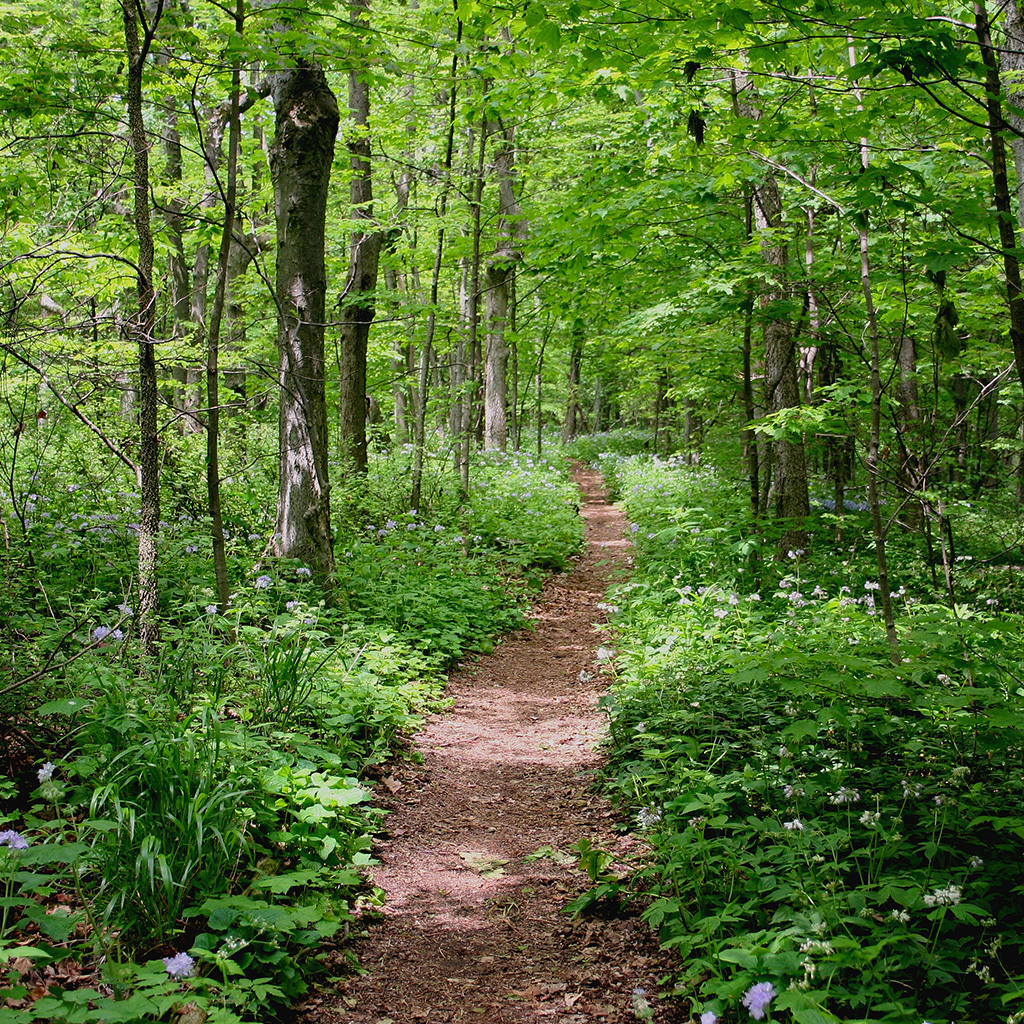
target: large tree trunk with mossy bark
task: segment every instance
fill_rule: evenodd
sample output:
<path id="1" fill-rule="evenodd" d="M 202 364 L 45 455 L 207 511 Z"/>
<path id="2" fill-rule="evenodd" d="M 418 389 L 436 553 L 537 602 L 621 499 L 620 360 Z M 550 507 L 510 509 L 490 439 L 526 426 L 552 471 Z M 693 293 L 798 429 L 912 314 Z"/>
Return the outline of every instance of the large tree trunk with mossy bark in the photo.
<path id="1" fill-rule="evenodd" d="M 299 60 L 293 67 L 273 75 L 272 93 L 275 109 L 275 136 L 270 152 L 277 230 L 276 293 L 278 317 L 280 407 L 279 418 L 280 472 L 274 547 L 277 556 L 301 559 L 325 582 L 333 575 L 334 565 L 329 502 L 328 445 L 324 345 L 326 292 L 325 233 L 327 192 L 339 119 L 338 103 L 319 66 Z"/>

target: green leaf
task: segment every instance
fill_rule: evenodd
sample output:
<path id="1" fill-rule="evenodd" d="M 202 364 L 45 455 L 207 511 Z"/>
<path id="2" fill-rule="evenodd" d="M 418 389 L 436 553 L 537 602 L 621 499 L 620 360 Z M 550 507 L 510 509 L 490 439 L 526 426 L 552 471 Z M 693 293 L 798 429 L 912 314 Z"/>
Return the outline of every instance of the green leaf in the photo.
<path id="1" fill-rule="evenodd" d="M 753 955 L 749 951 L 739 948 L 728 948 L 718 952 L 716 958 L 727 963 L 734 963 L 749 970 L 753 970 L 758 967 L 759 962 L 759 958 Z"/>
<path id="2" fill-rule="evenodd" d="M 539 24 L 533 34 L 539 46 L 550 51 L 558 50 L 561 45 L 562 38 L 560 29 L 557 22 L 546 20 Z"/>
<path id="3" fill-rule="evenodd" d="M 20 863 L 26 865 L 53 864 L 69 864 L 74 863 L 88 853 L 91 848 L 88 844 L 77 842 L 70 843 L 43 843 L 30 845 L 27 849 L 20 851 Z"/>
<path id="4" fill-rule="evenodd" d="M 51 715 L 58 714 L 71 716 L 89 708 L 95 702 L 82 698 L 62 698 L 45 703 L 36 711 L 41 715 Z"/>

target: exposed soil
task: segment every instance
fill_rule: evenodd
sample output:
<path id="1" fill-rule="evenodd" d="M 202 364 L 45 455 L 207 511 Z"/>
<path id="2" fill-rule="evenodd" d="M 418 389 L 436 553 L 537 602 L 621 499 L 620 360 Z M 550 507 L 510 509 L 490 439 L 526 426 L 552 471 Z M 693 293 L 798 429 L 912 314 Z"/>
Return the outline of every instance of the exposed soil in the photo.
<path id="1" fill-rule="evenodd" d="M 367 937 L 354 945 L 364 975 L 341 978 L 337 992 L 322 993 L 305 1008 L 309 1024 L 405 1024 L 474 1021 L 497 1024 L 551 1021 L 561 1024 L 625 1024 L 649 1003 L 659 1022 L 689 1020 L 682 1008 L 658 1003 L 658 984 L 671 964 L 633 908 L 573 921 L 563 912 L 567 902 L 592 884 L 579 870 L 571 848 L 581 838 L 612 852 L 621 866 L 642 849 L 637 839 L 615 828 L 616 814 L 593 790 L 604 718 L 596 708 L 603 682 L 594 654 L 602 641 L 600 604 L 612 573 L 625 573 L 629 551 L 626 519 L 606 500 L 598 474 L 578 469 L 582 513 L 587 523 L 587 545 L 569 572 L 550 577 L 532 613 L 537 627 L 508 636 L 492 653 L 458 670 L 449 681 L 453 712 L 433 717 L 416 740 L 424 764 L 401 766 L 382 788 L 381 801 L 389 809 L 372 879 L 387 895 L 382 915 L 369 923 Z"/>

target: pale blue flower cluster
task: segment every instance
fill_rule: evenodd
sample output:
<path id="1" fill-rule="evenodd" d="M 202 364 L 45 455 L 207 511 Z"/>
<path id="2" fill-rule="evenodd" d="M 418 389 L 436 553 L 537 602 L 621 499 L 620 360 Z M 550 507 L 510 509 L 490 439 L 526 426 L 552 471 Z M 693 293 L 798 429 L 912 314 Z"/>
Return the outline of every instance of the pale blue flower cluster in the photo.
<path id="1" fill-rule="evenodd" d="M 195 971 L 195 960 L 185 952 L 178 952 L 174 956 L 162 958 L 167 972 L 170 977 L 175 980 L 181 980 L 192 976 Z"/>
<path id="2" fill-rule="evenodd" d="M 124 635 L 121 629 L 104 626 L 97 626 L 92 633 L 92 637 L 95 642 L 101 642 L 105 640 L 109 640 L 117 642 L 123 639 Z"/>
<path id="3" fill-rule="evenodd" d="M 6 846 L 12 849 L 26 849 L 29 844 L 27 839 L 19 833 L 13 830 L 0 831 L 0 846 Z"/>
<path id="4" fill-rule="evenodd" d="M 769 982 L 759 982 L 750 988 L 743 997 L 742 1003 L 749 1011 L 751 1017 L 756 1020 L 765 1019 L 767 1007 L 776 994 L 773 984 Z"/>
<path id="5" fill-rule="evenodd" d="M 663 816 L 661 810 L 653 806 L 645 806 L 639 811 L 637 817 L 639 822 L 642 827 L 649 827 L 661 821 Z"/>

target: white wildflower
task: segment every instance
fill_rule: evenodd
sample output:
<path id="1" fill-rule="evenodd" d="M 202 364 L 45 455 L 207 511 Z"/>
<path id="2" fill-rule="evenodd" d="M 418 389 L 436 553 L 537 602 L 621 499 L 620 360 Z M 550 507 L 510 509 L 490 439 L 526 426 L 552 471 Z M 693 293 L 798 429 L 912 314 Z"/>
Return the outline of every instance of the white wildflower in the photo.
<path id="1" fill-rule="evenodd" d="M 640 809 L 637 815 L 637 819 L 642 827 L 650 827 L 662 820 L 663 816 L 661 810 L 653 806 L 647 806 Z"/>
<path id="2" fill-rule="evenodd" d="M 923 896 L 923 903 L 928 907 L 956 905 L 960 903 L 962 890 L 962 886 L 951 885 L 947 887 L 937 889 L 932 893 L 928 893 Z"/>
<path id="3" fill-rule="evenodd" d="M 830 798 L 830 802 L 834 805 L 839 806 L 841 805 L 855 803 L 859 801 L 861 797 L 857 789 L 844 786 L 840 786 L 836 793 Z"/>

